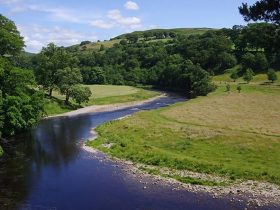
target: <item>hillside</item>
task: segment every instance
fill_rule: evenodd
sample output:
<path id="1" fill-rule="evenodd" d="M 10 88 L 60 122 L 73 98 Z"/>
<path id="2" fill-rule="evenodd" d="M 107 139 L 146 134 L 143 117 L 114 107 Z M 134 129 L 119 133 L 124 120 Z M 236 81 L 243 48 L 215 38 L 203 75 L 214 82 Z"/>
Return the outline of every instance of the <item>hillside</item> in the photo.
<path id="1" fill-rule="evenodd" d="M 127 36 L 132 34 L 138 36 L 140 41 L 148 42 L 161 41 L 166 41 L 171 40 L 175 37 L 179 35 L 191 35 L 202 34 L 210 30 L 214 30 L 216 29 L 208 28 L 176 28 L 174 29 L 154 29 L 142 31 L 135 31 L 131 33 L 128 33 L 120 35 L 109 40 L 100 41 L 87 43 L 88 44 L 81 44 L 68 47 L 69 50 L 73 49 L 73 50 L 77 49 L 83 51 L 99 51 L 102 45 L 103 45 L 105 49 L 107 48 L 111 48 L 114 44 L 118 44 L 121 40 L 126 39 L 127 39 Z M 144 39 L 145 35 L 146 33 L 149 37 L 148 39 Z"/>
<path id="2" fill-rule="evenodd" d="M 137 31 L 130 33 L 124 34 L 116 37 L 113 39 L 120 39 L 127 38 L 125 37 L 129 34 L 134 34 L 138 35 L 138 36 L 143 38 L 145 33 L 154 33 L 152 34 L 161 33 L 174 33 L 178 35 L 189 35 L 202 34 L 210 30 L 215 30 L 211 28 L 176 28 L 174 29 L 154 29 L 143 31 Z"/>

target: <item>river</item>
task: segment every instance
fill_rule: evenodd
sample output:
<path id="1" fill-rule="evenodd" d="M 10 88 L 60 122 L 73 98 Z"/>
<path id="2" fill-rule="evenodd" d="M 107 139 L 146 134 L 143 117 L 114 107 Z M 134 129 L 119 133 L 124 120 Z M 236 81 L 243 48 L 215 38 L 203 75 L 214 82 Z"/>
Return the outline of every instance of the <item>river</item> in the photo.
<path id="1" fill-rule="evenodd" d="M 146 104 L 109 112 L 94 113 L 68 117 L 62 117 L 42 120 L 37 127 L 28 133 L 16 137 L 17 142 L 20 142 L 17 148 L 16 155 L 10 155 L 0 165 L 0 209 L 28 209 L 73 210 L 108 209 L 208 209 L 244 209 L 245 205 L 243 202 L 232 202 L 229 198 L 219 199 L 215 199 L 206 194 L 197 194 L 185 191 L 174 191 L 171 186 L 163 185 L 150 185 L 145 189 L 138 179 L 129 175 L 120 167 L 116 167 L 115 163 L 106 161 L 102 161 L 94 155 L 82 149 L 81 144 L 92 136 L 91 129 L 101 124 L 124 116 L 129 115 L 141 110 L 147 110 L 154 109 L 172 104 L 184 100 L 179 97 L 169 97 L 165 98 L 161 98 Z"/>

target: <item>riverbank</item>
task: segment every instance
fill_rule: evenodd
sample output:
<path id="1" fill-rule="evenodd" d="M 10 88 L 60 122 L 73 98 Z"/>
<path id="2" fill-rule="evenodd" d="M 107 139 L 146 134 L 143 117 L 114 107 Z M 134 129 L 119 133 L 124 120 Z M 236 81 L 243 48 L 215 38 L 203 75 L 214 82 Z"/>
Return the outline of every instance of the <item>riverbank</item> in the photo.
<path id="1" fill-rule="evenodd" d="M 65 96 L 61 95 L 59 92 L 55 91 L 53 92 L 53 96 L 45 99 L 45 104 L 44 109 L 47 116 L 51 116 L 60 115 L 69 112 L 74 111 L 82 107 L 87 107 L 97 105 L 102 105 L 115 104 L 133 102 L 145 100 L 152 98 L 161 94 L 161 93 L 157 91 L 153 91 L 149 89 L 139 88 L 129 86 L 107 85 L 84 85 L 91 89 L 92 95 L 87 103 L 83 103 L 79 105 L 72 100 L 70 100 L 70 104 L 66 105 L 64 102 Z"/>
<path id="2" fill-rule="evenodd" d="M 45 119 L 52 118 L 69 116 L 73 116 L 82 114 L 91 113 L 104 112 L 109 111 L 113 111 L 123 109 L 130 107 L 141 105 L 148 103 L 161 98 L 167 97 L 167 95 L 166 93 L 162 93 L 161 95 L 156 96 L 149 99 L 138 101 L 133 101 L 124 103 L 120 103 L 103 105 L 95 105 L 82 108 L 72 111 L 61 114 L 45 117 Z"/>
<path id="3" fill-rule="evenodd" d="M 120 168 L 129 175 L 137 179 L 143 186 L 143 191 L 153 185 L 167 185 L 172 187 L 172 190 L 184 190 L 195 193 L 205 193 L 209 194 L 214 198 L 230 198 L 232 201 L 245 202 L 248 208 L 255 208 L 265 206 L 271 206 L 276 207 L 280 206 L 280 186 L 266 182 L 262 182 L 250 180 L 245 181 L 243 180 L 232 180 L 228 177 L 224 177 L 203 173 L 199 173 L 187 170 L 176 170 L 168 168 L 138 163 L 135 163 L 131 161 L 117 158 L 92 147 L 87 145 L 98 138 L 98 134 L 93 128 L 92 133 L 92 139 L 83 144 L 82 148 L 86 151 L 94 154 L 96 158 L 102 161 L 112 162 L 115 166 Z M 109 149 L 115 145 L 111 144 L 103 144 L 102 147 Z M 131 116 L 128 116 L 117 120 L 121 120 Z"/>
<path id="4" fill-rule="evenodd" d="M 279 203 L 280 199 L 279 195 L 280 171 L 279 165 L 280 157 L 280 128 L 278 123 L 279 115 L 280 89 L 278 85 L 243 84 L 241 94 L 236 91 L 237 84 L 231 83 L 232 92 L 225 92 L 226 84 L 220 85 L 217 91 L 206 97 L 201 97 L 165 108 L 146 112 L 141 112 L 122 120 L 115 121 L 98 126 L 96 130 L 100 136 L 94 141 L 88 142 L 87 145 L 105 153 L 112 157 L 133 162 L 133 166 L 148 173 L 181 183 L 191 189 L 206 191 L 214 194 L 243 196 L 261 205 L 269 203 Z"/>

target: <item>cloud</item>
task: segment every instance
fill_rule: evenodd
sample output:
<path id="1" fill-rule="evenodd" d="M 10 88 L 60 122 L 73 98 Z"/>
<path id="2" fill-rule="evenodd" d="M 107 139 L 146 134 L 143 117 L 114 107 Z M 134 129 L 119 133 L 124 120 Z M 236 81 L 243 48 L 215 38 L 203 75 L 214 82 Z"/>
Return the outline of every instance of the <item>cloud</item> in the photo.
<path id="1" fill-rule="evenodd" d="M 114 27 L 114 24 L 105 22 L 106 21 L 100 20 L 95 20 L 91 22 L 90 21 L 90 25 L 94 27 L 105 29 L 110 29 Z"/>
<path id="2" fill-rule="evenodd" d="M 27 26 L 18 26 L 18 28 L 21 33 L 24 37 L 25 44 L 26 46 L 26 50 L 30 52 L 39 52 L 42 47 L 47 45 L 48 43 L 53 42 L 58 45 L 61 46 L 68 46 L 80 43 L 81 41 L 88 40 L 92 41 L 97 40 L 97 36 L 95 34 L 91 33 L 84 33 L 79 31 L 71 30 L 73 29 L 62 28 L 58 26 L 50 27 L 45 27 L 38 25 L 31 25 Z"/>
<path id="3" fill-rule="evenodd" d="M 116 10 L 112 10 L 108 11 L 107 16 L 107 18 L 94 20 L 90 22 L 90 25 L 94 27 L 105 29 L 109 29 L 119 27 L 126 29 L 134 29 L 142 27 L 141 23 L 141 19 L 137 17 L 124 17 L 119 10 L 115 9 Z"/>
<path id="4" fill-rule="evenodd" d="M 16 5 L 13 5 L 10 9 L 10 11 L 14 13 L 33 12 L 45 13 L 46 14 L 50 17 L 50 20 L 55 21 L 61 21 L 75 23 L 80 23 L 82 18 L 81 18 L 72 11 L 68 9 L 56 8 L 46 6 L 42 5 L 37 5 L 33 4 L 27 5 L 29 4 L 24 5 L 26 4 L 21 5 L 20 4 Z"/>
<path id="5" fill-rule="evenodd" d="M 124 6 L 126 9 L 131 10 L 139 10 L 139 7 L 137 3 L 132 1 L 127 1 Z"/>
<path id="6" fill-rule="evenodd" d="M 141 19 L 136 17 L 123 17 L 120 11 L 118 10 L 112 10 L 108 12 L 107 16 L 108 18 L 113 20 L 117 23 L 121 25 L 130 26 L 128 27 L 133 27 L 137 26 L 141 24 Z"/>

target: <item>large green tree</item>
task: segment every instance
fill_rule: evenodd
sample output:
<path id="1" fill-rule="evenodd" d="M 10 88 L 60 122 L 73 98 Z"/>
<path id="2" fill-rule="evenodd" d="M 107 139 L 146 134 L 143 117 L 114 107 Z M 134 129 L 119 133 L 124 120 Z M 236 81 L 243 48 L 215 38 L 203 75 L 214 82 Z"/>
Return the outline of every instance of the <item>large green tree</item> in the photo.
<path id="1" fill-rule="evenodd" d="M 0 132 L 5 136 L 9 136 L 25 130 L 34 125 L 41 117 L 43 108 L 43 94 L 36 90 L 36 85 L 35 78 L 31 70 L 23 69 L 15 66 L 17 60 L 23 48 L 24 44 L 23 40 L 14 23 L 0 14 L 0 83 L 1 97 L 0 101 L 1 106 L 0 117 Z"/>
<path id="2" fill-rule="evenodd" d="M 243 15 L 245 21 L 249 21 L 254 20 L 252 21 L 257 21 L 261 20 L 262 21 L 271 22 L 279 25 L 280 23 L 280 1 L 278 0 L 259 0 L 254 4 L 250 6 L 246 3 L 243 3 L 239 8 L 240 13 Z"/>
<path id="3" fill-rule="evenodd" d="M 61 93 L 66 96 L 65 101 L 66 105 L 67 104 L 69 103 L 69 99 L 71 95 L 71 91 L 74 86 L 82 82 L 82 76 L 80 70 L 77 68 L 73 68 L 67 67 L 63 69 L 59 69 L 56 74 L 56 75 L 59 79 L 58 87 Z"/>
<path id="4" fill-rule="evenodd" d="M 35 72 L 38 83 L 40 85 L 46 90 L 48 91 L 50 97 L 52 94 L 53 89 L 57 87 L 58 83 L 60 82 L 60 78 L 57 76 L 57 72 L 61 69 L 68 67 L 72 68 L 76 66 L 78 61 L 76 57 L 73 56 L 69 53 L 62 47 L 59 47 L 54 44 L 55 43 L 51 43 L 47 45 L 49 46 L 43 48 L 42 50 L 39 54 L 36 60 L 36 66 Z"/>
<path id="5" fill-rule="evenodd" d="M 24 44 L 23 37 L 21 37 L 19 32 L 16 27 L 13 21 L 12 21 L 0 14 L 0 56 L 10 56 L 19 54 L 22 49 L 24 46 Z"/>

